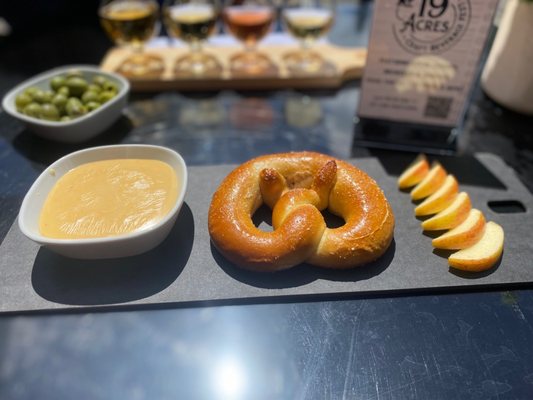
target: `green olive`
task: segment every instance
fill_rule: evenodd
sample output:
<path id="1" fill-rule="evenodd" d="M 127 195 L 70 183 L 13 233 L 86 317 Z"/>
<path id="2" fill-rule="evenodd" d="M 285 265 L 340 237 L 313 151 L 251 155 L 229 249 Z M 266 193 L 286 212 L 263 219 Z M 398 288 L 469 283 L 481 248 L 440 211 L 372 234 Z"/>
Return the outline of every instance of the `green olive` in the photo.
<path id="1" fill-rule="evenodd" d="M 87 103 L 86 102 L 85 106 L 89 112 L 93 111 L 100 107 L 102 105 L 96 101 L 91 101 Z"/>
<path id="2" fill-rule="evenodd" d="M 116 95 L 114 92 L 110 91 L 102 91 L 99 95 L 99 102 L 103 104 L 112 99 Z"/>
<path id="3" fill-rule="evenodd" d="M 40 118 L 41 110 L 41 105 L 37 103 L 33 102 L 24 107 L 23 111 L 26 115 L 37 118 Z"/>
<path id="4" fill-rule="evenodd" d="M 83 75 L 80 71 L 76 69 L 72 69 L 72 70 L 67 71 L 65 76 L 67 79 L 73 77 L 80 77 L 80 79 Z"/>
<path id="5" fill-rule="evenodd" d="M 44 99 L 44 103 L 51 103 L 53 98 L 55 94 L 53 91 L 47 90 L 45 91 L 44 92 L 44 96 L 43 94 Z"/>
<path id="6" fill-rule="evenodd" d="M 81 98 L 82 102 L 85 104 L 89 103 L 90 102 L 95 102 L 99 100 L 99 95 L 97 92 L 91 91 L 88 91 L 84 92 Z"/>
<path id="7" fill-rule="evenodd" d="M 34 91 L 32 96 L 33 100 L 34 101 L 41 104 L 46 102 L 47 100 L 47 96 L 43 90 L 38 89 Z"/>
<path id="8" fill-rule="evenodd" d="M 23 92 L 32 97 L 32 99 L 35 93 L 36 92 L 40 90 L 40 89 L 34 86 L 28 88 Z"/>
<path id="9" fill-rule="evenodd" d="M 52 104 L 56 106 L 60 113 L 64 113 L 65 111 L 65 107 L 68 99 L 65 95 L 61 93 L 57 93 L 53 98 L 52 100 Z"/>
<path id="10" fill-rule="evenodd" d="M 111 91 L 117 93 L 118 91 L 118 86 L 113 82 L 109 80 L 106 80 L 102 87 L 105 91 Z"/>
<path id="11" fill-rule="evenodd" d="M 32 102 L 32 97 L 28 94 L 25 92 L 18 94 L 15 99 L 15 103 L 17 110 L 21 111 L 22 110 L 29 104 Z"/>
<path id="12" fill-rule="evenodd" d="M 66 79 L 62 76 L 55 76 L 50 82 L 50 86 L 54 91 L 58 91 L 61 87 L 65 86 Z"/>
<path id="13" fill-rule="evenodd" d="M 86 80 L 80 77 L 71 77 L 66 80 L 66 85 L 69 89 L 70 93 L 71 96 L 80 97 L 81 97 L 83 93 L 87 90 L 88 84 Z"/>
<path id="14" fill-rule="evenodd" d="M 72 97 L 67 100 L 67 102 L 65 108 L 66 111 L 68 116 L 73 117 L 77 117 L 83 115 L 87 113 L 87 110 L 78 98 Z"/>
<path id="15" fill-rule="evenodd" d="M 93 83 L 101 87 L 105 84 L 106 80 L 103 76 L 98 75 L 93 77 Z"/>
<path id="16" fill-rule="evenodd" d="M 101 87 L 93 83 L 88 85 L 87 91 L 92 91 L 98 93 L 100 93 L 102 89 Z"/>
<path id="17" fill-rule="evenodd" d="M 68 87 L 64 86 L 61 86 L 57 91 L 58 94 L 62 94 L 67 97 L 69 97 L 70 93 L 70 91 Z"/>
<path id="18" fill-rule="evenodd" d="M 48 103 L 42 105 L 41 110 L 41 118 L 46 120 L 57 121 L 59 120 L 60 116 L 60 114 L 56 106 L 52 104 Z"/>

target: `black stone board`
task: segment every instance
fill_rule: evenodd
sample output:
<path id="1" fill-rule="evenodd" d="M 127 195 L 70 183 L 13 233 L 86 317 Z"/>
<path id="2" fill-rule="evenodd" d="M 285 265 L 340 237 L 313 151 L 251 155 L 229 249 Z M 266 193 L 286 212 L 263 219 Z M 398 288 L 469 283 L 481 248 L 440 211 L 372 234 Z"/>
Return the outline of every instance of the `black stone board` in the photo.
<path id="1" fill-rule="evenodd" d="M 166 305 L 231 304 L 256 302 L 313 300 L 328 297 L 420 291 L 436 291 L 508 286 L 533 282 L 533 251 L 529 241 L 533 224 L 533 197 L 501 159 L 493 155 L 480 154 L 468 165 L 482 165 L 478 172 L 496 177 L 501 184 L 496 184 L 489 179 L 486 184 L 470 183 L 476 171 L 470 171 L 468 183 L 463 183 L 460 172 L 456 174 L 462 189 L 469 193 L 474 207 L 480 209 L 488 219 L 503 225 L 506 236 L 504 253 L 500 262 L 491 270 L 480 274 L 467 274 L 449 270 L 446 258 L 431 247 L 431 238 L 423 234 L 408 193 L 397 190 L 395 173 L 389 175 L 377 158 L 356 159 L 351 161 L 373 177 L 383 189 L 392 206 L 396 218 L 395 239 L 386 254 L 375 263 L 347 271 L 329 270 L 303 265 L 279 273 L 257 273 L 241 270 L 225 260 L 211 245 L 207 228 L 207 212 L 212 194 L 221 181 L 235 166 L 189 167 L 189 185 L 184 205 L 169 237 L 157 248 L 145 254 L 124 259 L 87 261 L 65 258 L 37 245 L 24 237 L 15 222 L 0 247 L 0 312 L 14 312 L 76 309 L 95 310 L 128 306 L 135 308 Z M 510 202 L 519 203 L 521 207 L 511 207 L 511 212 L 495 212 L 488 202 Z M 269 215 L 264 210 L 254 217 L 257 223 L 269 222 Z M 444 162 L 452 170 L 453 157 Z"/>

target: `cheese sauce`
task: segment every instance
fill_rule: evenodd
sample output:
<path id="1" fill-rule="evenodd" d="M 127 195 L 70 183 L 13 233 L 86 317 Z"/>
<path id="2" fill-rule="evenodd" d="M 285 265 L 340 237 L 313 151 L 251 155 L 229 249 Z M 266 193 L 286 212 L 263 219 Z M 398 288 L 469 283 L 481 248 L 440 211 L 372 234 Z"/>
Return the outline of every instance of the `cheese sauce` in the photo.
<path id="1" fill-rule="evenodd" d="M 49 194 L 41 211 L 39 224 L 40 232 L 43 236 L 61 239 L 94 238 L 120 235 L 143 229 L 155 224 L 165 216 L 173 207 L 178 195 L 178 182 L 176 174 L 170 165 L 158 160 L 136 159 L 117 159 L 93 162 L 81 165 L 71 170 L 59 179 Z"/>

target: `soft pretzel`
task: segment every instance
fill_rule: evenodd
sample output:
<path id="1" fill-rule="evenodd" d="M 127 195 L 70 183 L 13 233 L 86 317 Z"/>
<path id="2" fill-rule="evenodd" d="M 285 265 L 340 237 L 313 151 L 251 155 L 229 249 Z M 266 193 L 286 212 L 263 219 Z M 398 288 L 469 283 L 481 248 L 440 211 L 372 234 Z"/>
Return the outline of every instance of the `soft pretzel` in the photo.
<path id="1" fill-rule="evenodd" d="M 385 252 L 392 240 L 394 227 L 394 217 L 390 206 L 382 191 L 371 177 L 359 169 L 348 163 L 323 154 L 308 152 L 266 155 L 253 159 L 239 166 L 225 178 L 213 196 L 208 217 L 208 226 L 213 244 L 230 261 L 243 268 L 261 271 L 273 271 L 286 269 L 304 262 L 325 268 L 350 268 L 375 260 Z M 264 203 L 273 209 L 272 220 L 273 232 L 267 232 L 257 228 L 252 220 L 253 213 Z M 344 219 L 345 225 L 334 229 L 328 228 L 321 213 L 326 208 L 332 213 Z"/>

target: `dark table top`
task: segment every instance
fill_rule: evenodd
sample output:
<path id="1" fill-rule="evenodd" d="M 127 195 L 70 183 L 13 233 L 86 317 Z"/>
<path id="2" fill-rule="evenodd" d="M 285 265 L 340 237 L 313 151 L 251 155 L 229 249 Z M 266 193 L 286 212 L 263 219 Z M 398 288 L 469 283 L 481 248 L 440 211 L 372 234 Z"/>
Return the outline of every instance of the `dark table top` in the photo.
<path id="1" fill-rule="evenodd" d="M 355 296 L 351 299 L 264 304 L 182 307 L 147 310 L 0 315 L 0 399 L 116 399 L 216 398 L 227 399 L 343 399 L 348 398 L 411 399 L 524 399 L 533 397 L 533 291 L 528 287 L 518 290 L 504 287 L 492 290 L 445 293 L 420 293 L 408 295 Z M 14 222 L 23 197 L 37 175 L 57 158 L 79 148 L 112 143 L 148 143 L 168 146 L 180 152 L 189 165 L 239 163 L 259 154 L 291 150 L 315 150 L 343 158 L 377 155 L 386 157 L 388 153 L 353 147 L 353 119 L 360 91 L 359 82 L 351 82 L 336 91 L 217 92 L 191 95 L 177 92 L 132 95 L 124 117 L 107 132 L 90 142 L 77 145 L 56 144 L 36 137 L 0 110 L 0 241 Z M 40 31 L 17 28 L 11 38 L 0 38 L 0 95 L 19 82 L 39 72 L 61 65 L 79 63 L 97 64 L 110 45 L 92 16 L 81 23 L 58 23 Z M 466 153 L 482 151 L 498 154 L 515 169 L 523 183 L 533 192 L 533 119 L 502 109 L 476 88 L 462 135 Z M 367 38 L 372 4 L 359 7 L 342 5 L 331 40 L 341 45 L 365 45 Z"/>

